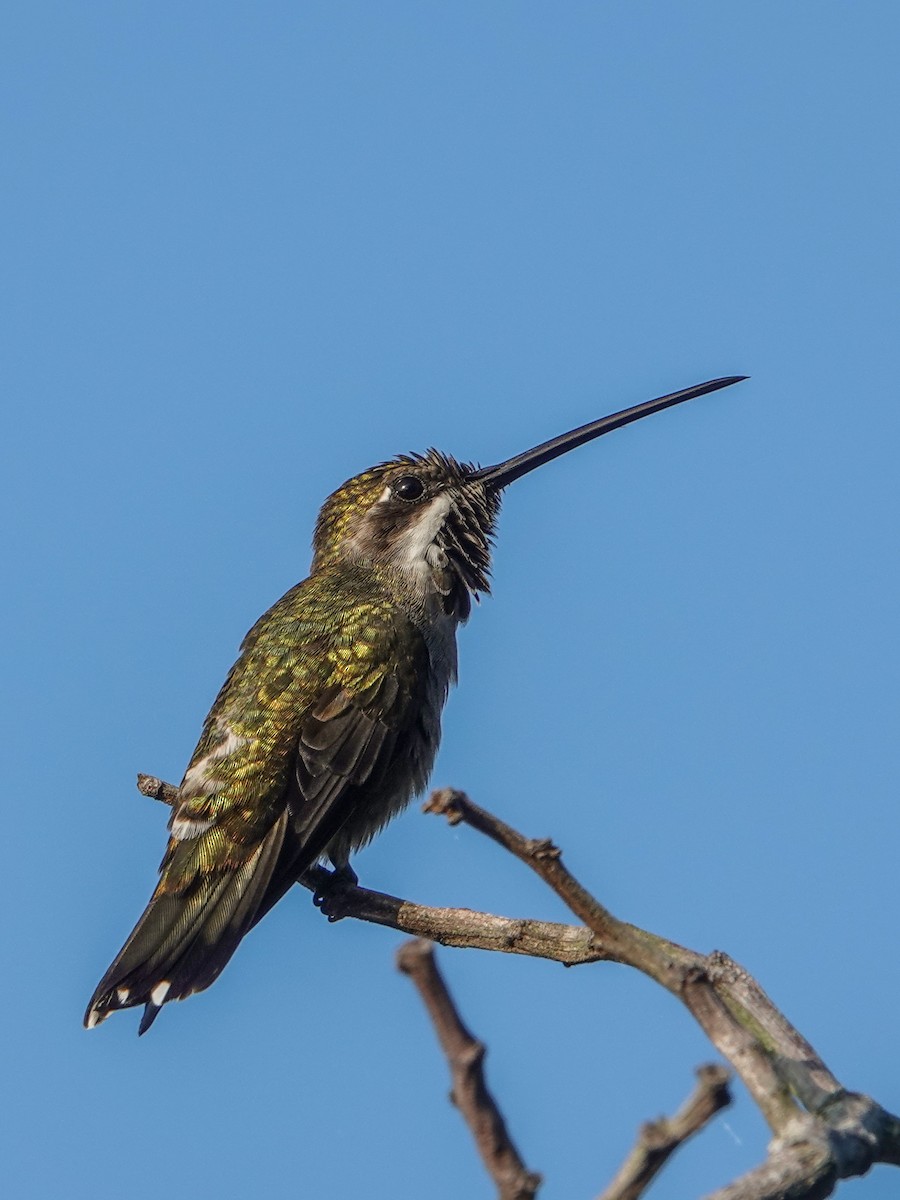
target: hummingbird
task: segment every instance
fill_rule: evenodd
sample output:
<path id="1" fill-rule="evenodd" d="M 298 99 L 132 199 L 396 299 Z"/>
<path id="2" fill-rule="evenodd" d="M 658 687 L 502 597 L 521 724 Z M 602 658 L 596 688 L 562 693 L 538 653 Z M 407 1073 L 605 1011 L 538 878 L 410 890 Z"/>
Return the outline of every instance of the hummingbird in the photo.
<path id="1" fill-rule="evenodd" d="M 503 491 L 511 482 L 572 449 L 651 414 L 739 382 L 746 376 L 726 376 L 603 417 L 485 469 L 432 449 L 383 462 L 353 477 L 327 498 L 317 518 L 310 575 L 288 592 L 252 626 L 207 718 L 172 807 L 158 884 L 143 914 L 91 997 L 84 1023 L 90 1029 L 116 1010 L 144 1005 L 139 1034 L 149 1029 L 164 1004 L 206 989 L 225 967 L 241 940 L 308 869 L 327 858 L 335 869 L 333 879 L 357 883 L 349 858 L 426 787 L 440 741 L 442 708 L 457 674 L 456 630 L 469 617 L 473 599 L 488 593 L 492 543 Z"/>

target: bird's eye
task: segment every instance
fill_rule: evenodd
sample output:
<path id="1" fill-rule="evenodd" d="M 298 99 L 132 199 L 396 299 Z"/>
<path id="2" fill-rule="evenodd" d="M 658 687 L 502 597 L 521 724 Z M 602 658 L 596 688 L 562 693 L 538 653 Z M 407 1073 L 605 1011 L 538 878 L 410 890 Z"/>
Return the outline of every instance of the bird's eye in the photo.
<path id="1" fill-rule="evenodd" d="M 425 490 L 425 486 L 421 479 L 414 475 L 405 475 L 396 480 L 392 485 L 393 494 L 398 498 L 405 501 L 415 501 L 422 497 Z"/>

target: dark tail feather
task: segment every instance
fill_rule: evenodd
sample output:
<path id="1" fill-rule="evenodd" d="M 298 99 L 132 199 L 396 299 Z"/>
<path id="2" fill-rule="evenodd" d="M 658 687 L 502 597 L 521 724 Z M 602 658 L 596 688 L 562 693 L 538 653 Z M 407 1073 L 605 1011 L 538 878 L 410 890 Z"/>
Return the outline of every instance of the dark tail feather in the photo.
<path id="1" fill-rule="evenodd" d="M 157 893 L 93 994 L 84 1019 L 88 1029 L 105 1019 L 113 1011 L 142 1004 L 146 1005 L 138 1033 L 145 1033 L 165 1002 L 186 997 L 209 986 L 221 972 L 250 926 L 265 894 L 281 852 L 287 820 L 285 812 L 246 863 L 225 874 L 203 877 L 185 893 Z"/>

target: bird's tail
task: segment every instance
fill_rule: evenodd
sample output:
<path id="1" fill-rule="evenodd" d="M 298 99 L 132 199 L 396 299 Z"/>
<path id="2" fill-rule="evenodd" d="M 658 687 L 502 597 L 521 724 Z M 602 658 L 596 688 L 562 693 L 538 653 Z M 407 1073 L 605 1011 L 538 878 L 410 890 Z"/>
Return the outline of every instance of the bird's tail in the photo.
<path id="1" fill-rule="evenodd" d="M 114 1011 L 142 1004 L 146 1006 L 139 1028 L 140 1035 L 147 1031 L 164 1003 L 206 989 L 217 977 L 252 924 L 269 885 L 283 845 L 287 818 L 285 812 L 246 860 L 229 871 L 197 876 L 185 891 L 165 890 L 162 880 L 142 917 L 104 976 L 91 999 L 83 1022 L 90 1029 Z"/>

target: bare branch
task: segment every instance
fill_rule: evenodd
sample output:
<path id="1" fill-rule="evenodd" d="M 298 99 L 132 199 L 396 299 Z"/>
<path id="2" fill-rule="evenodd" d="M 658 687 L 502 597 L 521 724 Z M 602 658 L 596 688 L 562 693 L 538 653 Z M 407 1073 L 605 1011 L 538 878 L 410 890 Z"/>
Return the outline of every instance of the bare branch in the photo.
<path id="1" fill-rule="evenodd" d="M 355 885 L 343 885 L 337 894 L 330 892 L 322 908 L 330 920 L 351 917 L 392 928 L 415 937 L 421 937 L 449 947 L 481 949 L 547 959 L 571 966 L 606 960 L 609 956 L 591 931 L 581 926 L 529 919 L 510 918 L 468 909 L 425 906 Z M 325 867 L 314 867 L 297 881 L 313 892 L 329 889 L 332 875 Z"/>
<path id="2" fill-rule="evenodd" d="M 728 1083 L 730 1073 L 722 1065 L 708 1064 L 697 1069 L 698 1082 L 692 1094 L 675 1116 L 646 1123 L 640 1129 L 637 1143 L 613 1180 L 598 1200 L 638 1200 L 675 1150 L 707 1124 L 717 1112 L 732 1103 Z"/>
<path id="3" fill-rule="evenodd" d="M 601 940 L 614 960 L 636 968 L 660 983 L 686 1005 L 718 1050 L 730 1061 L 746 1085 L 774 1133 L 786 1127 L 799 1110 L 757 1039 L 740 1024 L 716 993 L 707 973 L 705 958 L 621 922 L 592 896 L 564 866 L 559 849 L 548 840 L 528 839 L 454 789 L 442 789 L 431 794 L 424 811 L 446 816 L 452 825 L 462 821 L 493 839 L 536 872 Z"/>
<path id="4" fill-rule="evenodd" d="M 444 814 L 453 824 L 463 821 L 498 842 L 542 877 L 588 927 L 508 918 L 464 909 L 428 907 L 347 884 L 329 894 L 323 909 L 333 919 L 349 915 L 448 945 L 539 957 L 571 965 L 611 960 L 638 968 L 681 999 L 741 1077 L 776 1134 L 764 1163 L 706 1200 L 824 1200 L 841 1179 L 864 1175 L 875 1162 L 900 1166 L 900 1120 L 866 1096 L 845 1090 L 804 1037 L 791 1025 L 747 971 L 720 951 L 705 956 L 613 917 L 564 867 L 559 850 L 549 841 L 528 840 L 459 793 L 448 789 L 434 793 L 425 810 Z M 170 806 L 177 798 L 179 789 L 152 776 L 138 775 L 139 791 Z M 316 866 L 299 881 L 314 891 L 324 891 L 332 873 Z"/>
<path id="5" fill-rule="evenodd" d="M 559 851 L 551 842 L 530 840 L 474 804 L 461 792 L 448 789 L 433 793 L 424 810 L 445 815 L 453 825 L 463 821 L 499 843 L 535 871 L 594 932 L 612 958 L 641 970 L 681 999 L 716 1046 L 734 1066 L 776 1135 L 765 1163 L 709 1200 L 818 1200 L 831 1194 L 838 1179 L 862 1175 L 877 1161 L 900 1166 L 900 1120 L 866 1096 L 846 1091 L 803 1037 L 787 1021 L 747 972 L 723 954 L 700 955 L 619 921 L 582 887 L 563 865 Z M 794 1095 L 808 1107 L 806 1114 L 796 1105 Z"/>
<path id="6" fill-rule="evenodd" d="M 541 1184 L 541 1176 L 528 1171 L 508 1133 L 505 1122 L 485 1081 L 483 1067 L 486 1050 L 484 1044 L 475 1039 L 464 1024 L 437 966 L 431 944 L 421 939 L 404 943 L 397 955 L 398 968 L 412 978 L 426 1007 L 451 1070 L 452 1084 L 451 1098 L 468 1125 L 481 1158 L 496 1186 L 500 1200 L 532 1200 Z"/>
<path id="7" fill-rule="evenodd" d="M 745 969 L 723 952 L 715 951 L 707 958 L 710 977 L 717 992 L 729 1007 L 738 1012 L 742 1023 L 748 1021 L 759 1038 L 775 1056 L 780 1071 L 806 1107 L 812 1112 L 843 1089 L 807 1040 L 798 1032 L 775 1006 L 760 986 Z"/>

